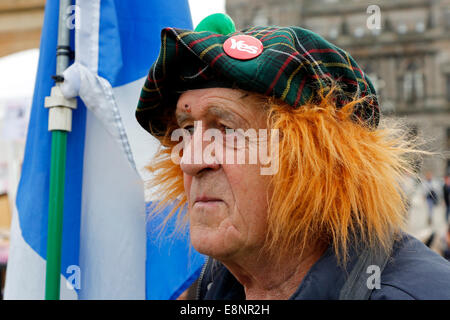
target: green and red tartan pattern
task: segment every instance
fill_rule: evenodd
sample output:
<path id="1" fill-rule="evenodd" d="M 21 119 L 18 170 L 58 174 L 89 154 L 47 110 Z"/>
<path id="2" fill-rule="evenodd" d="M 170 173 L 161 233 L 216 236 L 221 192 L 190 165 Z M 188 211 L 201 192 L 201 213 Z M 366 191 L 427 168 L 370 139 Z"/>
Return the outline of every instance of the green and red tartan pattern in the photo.
<path id="1" fill-rule="evenodd" d="M 375 90 L 370 80 L 360 68 L 349 54 L 313 32 L 299 27 L 254 27 L 226 35 L 217 34 L 207 31 L 199 32 L 170 28 L 163 29 L 161 33 L 161 47 L 159 57 L 152 66 L 142 90 L 136 113 L 137 120 L 145 129 L 155 135 L 163 134 L 166 128 L 164 120 L 174 109 L 181 91 L 205 87 L 211 87 L 210 83 L 214 81 L 224 84 L 216 86 L 234 87 L 275 97 L 296 108 L 315 98 L 319 88 L 329 88 L 332 79 L 337 81 L 342 91 L 336 98 L 337 106 L 341 106 L 352 98 L 370 96 L 368 100 L 360 105 L 356 111 L 356 116 L 364 120 L 369 126 L 374 127 L 378 125 L 380 114 Z M 262 54 L 253 59 L 244 61 L 229 57 L 223 50 L 223 43 L 230 37 L 239 34 L 249 35 L 259 39 L 264 47 Z"/>

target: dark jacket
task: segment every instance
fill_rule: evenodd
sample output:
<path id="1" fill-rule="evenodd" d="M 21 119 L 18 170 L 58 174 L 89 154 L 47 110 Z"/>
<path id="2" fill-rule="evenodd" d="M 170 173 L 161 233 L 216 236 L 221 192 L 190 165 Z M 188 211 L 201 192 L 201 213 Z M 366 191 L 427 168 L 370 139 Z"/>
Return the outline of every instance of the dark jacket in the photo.
<path id="1" fill-rule="evenodd" d="M 370 300 L 438 299 L 450 300 L 450 263 L 431 250 L 418 240 L 410 235 L 404 234 L 400 240 L 395 242 L 392 253 L 380 277 L 381 289 L 373 289 L 369 297 Z M 302 300 L 312 299 L 316 300 L 327 299 L 338 299 L 341 290 L 347 278 L 348 273 L 343 268 L 338 266 L 333 250 L 330 246 L 316 263 L 312 267 L 302 281 L 296 291 L 289 299 Z M 198 290 L 198 299 L 215 300 L 235 300 L 246 299 L 243 287 L 225 267 L 216 261 L 212 272 L 210 268 L 205 269 Z M 351 270 L 358 259 L 358 255 L 351 251 L 349 261 L 346 266 L 346 270 Z M 367 273 L 367 277 L 372 275 Z"/>

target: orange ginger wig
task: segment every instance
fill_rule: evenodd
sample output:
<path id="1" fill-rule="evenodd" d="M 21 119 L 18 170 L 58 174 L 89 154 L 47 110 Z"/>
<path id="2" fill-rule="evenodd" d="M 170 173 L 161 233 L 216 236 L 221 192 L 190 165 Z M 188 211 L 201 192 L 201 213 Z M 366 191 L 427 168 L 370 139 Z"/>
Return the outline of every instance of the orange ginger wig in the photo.
<path id="1" fill-rule="evenodd" d="M 264 250 L 279 258 L 302 252 L 307 246 L 322 240 L 332 244 L 337 258 L 345 263 L 350 244 L 362 247 L 380 247 L 388 251 L 393 236 L 405 227 L 406 210 L 405 197 L 401 188 L 401 180 L 405 173 L 415 175 L 411 157 L 425 152 L 419 151 L 399 122 L 383 120 L 378 128 L 370 128 L 353 116 L 355 107 L 365 99 L 354 99 L 337 110 L 334 100 L 335 87 L 326 93 L 319 93 L 318 102 L 310 103 L 295 109 L 275 99 L 264 97 L 264 108 L 267 113 L 267 128 L 279 129 L 279 171 L 271 177 L 272 191 L 267 218 L 268 227 Z M 153 162 L 147 167 L 155 176 L 151 183 L 159 186 L 161 201 L 153 212 L 176 200 L 180 201 L 165 221 L 177 213 L 178 227 L 186 226 L 187 217 L 180 214 L 181 210 L 187 203 L 183 185 L 183 174 L 179 166 L 173 163 L 170 156 L 172 149 L 177 142 L 170 142 L 170 134 L 176 126 L 171 118 L 166 136 L 159 139 L 162 145 Z"/>

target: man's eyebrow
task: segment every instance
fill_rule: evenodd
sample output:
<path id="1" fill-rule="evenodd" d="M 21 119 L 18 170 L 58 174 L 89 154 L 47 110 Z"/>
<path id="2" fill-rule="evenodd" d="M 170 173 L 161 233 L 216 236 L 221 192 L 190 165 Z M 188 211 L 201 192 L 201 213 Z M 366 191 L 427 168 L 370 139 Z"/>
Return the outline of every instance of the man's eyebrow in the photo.
<path id="1" fill-rule="evenodd" d="M 205 111 L 204 115 L 211 115 L 217 118 L 219 118 L 227 121 L 231 121 L 237 124 L 243 125 L 243 119 L 239 116 L 233 113 L 218 106 L 211 106 Z M 180 111 L 175 114 L 176 120 L 178 124 L 179 125 L 180 125 L 187 120 L 191 120 L 193 119 L 192 114 L 184 111 Z"/>
<path id="2" fill-rule="evenodd" d="M 242 126 L 243 122 L 243 119 L 239 116 L 234 113 L 224 109 L 222 107 L 216 106 L 212 106 L 207 110 L 207 114 L 210 114 L 216 117 L 224 120 L 233 122 Z"/>

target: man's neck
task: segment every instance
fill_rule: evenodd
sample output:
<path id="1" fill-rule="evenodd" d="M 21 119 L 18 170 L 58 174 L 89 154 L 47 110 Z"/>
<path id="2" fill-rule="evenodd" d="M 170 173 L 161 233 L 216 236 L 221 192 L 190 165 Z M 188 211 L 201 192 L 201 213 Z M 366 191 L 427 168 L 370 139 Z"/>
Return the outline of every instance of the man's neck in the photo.
<path id="1" fill-rule="evenodd" d="M 237 262 L 231 261 L 224 261 L 222 262 L 234 276 L 244 287 L 247 300 L 287 300 L 293 295 L 309 270 L 322 255 L 328 246 L 323 245 L 317 245 L 314 249 L 310 249 L 301 256 L 292 256 L 282 260 L 282 263 L 278 264 L 265 256 L 261 255 L 257 257 L 247 256 L 246 259 L 242 259 Z"/>

